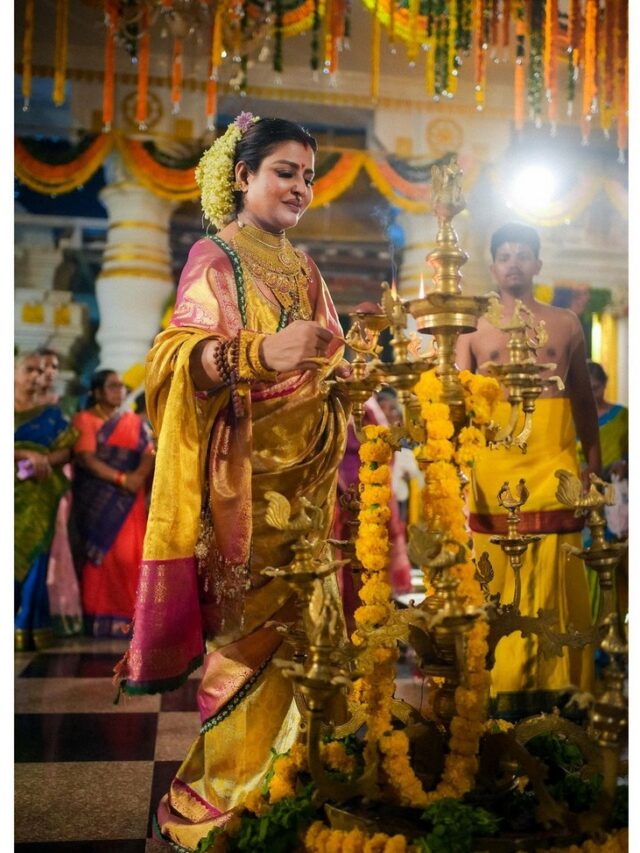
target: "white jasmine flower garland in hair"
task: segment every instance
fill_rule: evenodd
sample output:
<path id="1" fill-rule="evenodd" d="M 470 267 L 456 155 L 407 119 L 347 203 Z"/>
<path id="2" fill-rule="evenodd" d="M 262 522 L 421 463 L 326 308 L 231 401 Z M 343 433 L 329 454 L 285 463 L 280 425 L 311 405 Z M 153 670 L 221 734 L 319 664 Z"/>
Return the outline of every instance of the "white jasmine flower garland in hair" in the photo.
<path id="1" fill-rule="evenodd" d="M 228 127 L 225 133 L 214 142 L 201 158 L 195 172 L 196 181 L 201 191 L 201 206 L 205 216 L 218 229 L 232 221 L 235 215 L 234 182 L 235 184 L 234 168 L 235 150 L 238 142 L 253 123 L 260 119 L 248 112 L 242 112 Z"/>

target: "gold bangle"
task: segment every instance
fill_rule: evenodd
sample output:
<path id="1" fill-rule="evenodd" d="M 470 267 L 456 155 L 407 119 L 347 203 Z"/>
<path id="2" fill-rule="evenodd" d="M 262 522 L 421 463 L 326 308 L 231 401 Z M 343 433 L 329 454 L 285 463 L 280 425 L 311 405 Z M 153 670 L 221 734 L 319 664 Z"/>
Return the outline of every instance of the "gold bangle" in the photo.
<path id="1" fill-rule="evenodd" d="M 242 381 L 251 381 L 272 382 L 277 380 L 277 372 L 269 369 L 265 366 L 260 358 L 260 346 L 266 335 L 246 330 L 241 330 L 238 334 L 238 378 Z"/>

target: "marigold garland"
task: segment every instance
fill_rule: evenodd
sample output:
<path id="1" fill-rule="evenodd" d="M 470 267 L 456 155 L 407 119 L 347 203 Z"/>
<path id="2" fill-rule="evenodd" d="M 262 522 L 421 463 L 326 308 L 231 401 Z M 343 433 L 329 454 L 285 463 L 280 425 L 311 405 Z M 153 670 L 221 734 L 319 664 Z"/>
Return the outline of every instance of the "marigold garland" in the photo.
<path id="1" fill-rule="evenodd" d="M 63 105 L 65 98 L 65 84 L 68 48 L 68 0 L 57 0 L 56 15 L 55 46 L 54 71 L 53 92 L 53 101 L 56 106 Z"/>
<path id="2" fill-rule="evenodd" d="M 105 45 L 103 100 L 103 130 L 108 132 L 111 128 L 113 119 L 114 107 L 115 63 L 115 37 L 118 15 L 118 6 L 115 0 L 105 0 L 105 22 L 106 26 Z"/>
<path id="3" fill-rule="evenodd" d="M 28 109 L 31 95 L 32 83 L 33 30 L 34 28 L 34 0 L 25 0 L 24 21 L 23 50 L 22 93 L 24 101 L 23 107 L 24 111 Z"/>
<path id="4" fill-rule="evenodd" d="M 369 836 L 359 829 L 353 829 L 349 831 L 330 828 L 320 821 L 316 821 L 307 830 L 304 840 L 304 850 L 310 853 L 405 853 L 409 848 L 409 843 L 405 837 L 401 835 L 390 836 L 384 833 L 376 833 L 372 836 Z"/>
<path id="5" fill-rule="evenodd" d="M 138 56 L 138 81 L 136 107 L 136 113 L 135 117 L 139 130 L 146 131 L 149 67 L 150 43 L 149 10 L 146 6 L 142 8 L 141 26 L 142 34 L 140 40 L 140 46 Z"/>

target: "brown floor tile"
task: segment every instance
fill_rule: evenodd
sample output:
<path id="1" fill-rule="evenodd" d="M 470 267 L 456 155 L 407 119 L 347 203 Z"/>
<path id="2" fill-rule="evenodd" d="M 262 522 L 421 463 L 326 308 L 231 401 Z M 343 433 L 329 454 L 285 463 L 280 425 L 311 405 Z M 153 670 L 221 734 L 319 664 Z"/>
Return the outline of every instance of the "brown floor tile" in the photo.
<path id="1" fill-rule="evenodd" d="M 167 844 L 153 839 L 147 839 L 146 842 L 145 853 L 166 853 L 170 849 Z"/>
<path id="2" fill-rule="evenodd" d="M 62 762 L 86 762 L 101 761 L 122 762 L 153 761 L 158 713 L 137 713 L 47 714 L 15 714 L 15 750 L 14 759 L 17 763 Z M 117 785 L 117 778 L 112 782 Z"/>
<path id="3" fill-rule="evenodd" d="M 41 654 L 36 656 L 25 668 L 21 674 L 20 678 L 112 678 L 114 668 L 121 656 L 114 652 L 65 652 L 49 655 Z"/>
<path id="4" fill-rule="evenodd" d="M 200 725 L 200 717 L 198 712 L 166 712 L 159 715 L 155 750 L 155 759 L 162 761 L 183 760 L 189 748 L 199 733 Z"/>
<path id="5" fill-rule="evenodd" d="M 176 711 L 185 712 L 198 710 L 197 699 L 197 695 L 199 684 L 199 680 L 189 679 L 175 690 L 170 691 L 162 694 L 161 699 L 161 711 Z"/>
<path id="6" fill-rule="evenodd" d="M 84 841 L 105 839 L 145 839 L 149 811 L 145 805 L 149 802 L 154 762 L 131 762 L 34 763 L 15 765 L 15 842 L 41 841 Z"/>
<path id="7" fill-rule="evenodd" d="M 160 707 L 160 695 L 136 696 L 122 696 L 117 705 L 113 705 L 116 689 L 109 678 L 85 678 L 81 680 L 74 678 L 26 678 L 21 680 L 15 694 L 15 713 L 134 713 L 159 711 Z"/>
<path id="8" fill-rule="evenodd" d="M 79 636 L 75 637 L 62 639 L 57 640 L 56 645 L 45 651 L 44 654 L 55 654 L 63 652 L 74 652 L 107 653 L 118 655 L 123 655 L 128 645 L 128 640 L 108 638 L 101 639 L 90 637 Z"/>
<path id="9" fill-rule="evenodd" d="M 16 652 L 14 655 L 14 673 L 15 677 L 18 677 L 37 655 L 37 652 Z"/>

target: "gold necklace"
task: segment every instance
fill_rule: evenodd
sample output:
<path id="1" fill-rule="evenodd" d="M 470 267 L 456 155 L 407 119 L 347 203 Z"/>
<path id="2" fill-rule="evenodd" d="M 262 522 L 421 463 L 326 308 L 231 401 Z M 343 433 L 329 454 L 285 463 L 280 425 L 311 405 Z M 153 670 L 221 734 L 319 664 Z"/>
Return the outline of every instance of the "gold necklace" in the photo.
<path id="1" fill-rule="evenodd" d="M 104 420 L 108 420 L 114 413 L 107 413 L 100 403 L 94 403 L 94 409 L 97 415 Z"/>
<path id="2" fill-rule="evenodd" d="M 246 277 L 258 279 L 270 288 L 278 302 L 291 319 L 311 319 L 311 308 L 308 297 L 308 288 L 311 277 L 311 271 L 307 260 L 303 253 L 295 250 L 284 234 L 275 235 L 244 223 L 229 242 L 237 253 Z"/>

